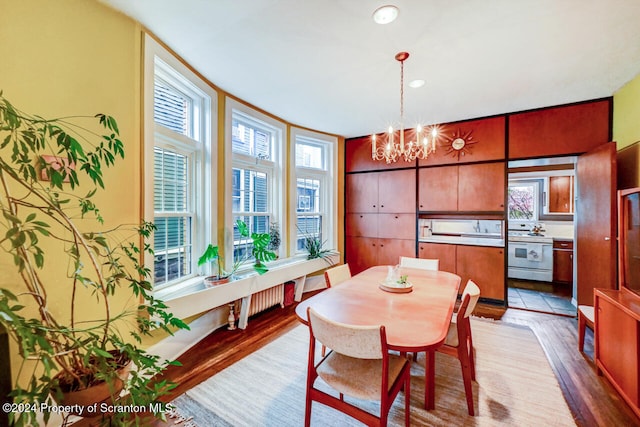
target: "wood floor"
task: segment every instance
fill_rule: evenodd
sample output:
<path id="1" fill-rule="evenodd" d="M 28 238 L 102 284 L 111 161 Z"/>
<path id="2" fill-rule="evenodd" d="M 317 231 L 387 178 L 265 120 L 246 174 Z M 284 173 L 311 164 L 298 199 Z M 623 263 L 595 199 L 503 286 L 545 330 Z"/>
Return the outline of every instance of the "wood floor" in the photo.
<path id="1" fill-rule="evenodd" d="M 558 380 L 566 400 L 579 426 L 640 426 L 640 421 L 604 378 L 596 376 L 593 361 L 593 338 L 591 333 L 587 332 L 585 347 L 586 356 L 577 351 L 577 321 L 573 318 L 514 309 L 505 310 L 495 306 L 479 304 L 474 314 L 483 317 L 489 317 L 509 323 L 528 325 L 535 332 L 545 351 Z M 183 367 L 174 367 L 165 375 L 179 384 L 172 398 L 187 391 L 192 387 L 298 325 L 294 312 L 294 305 L 283 309 L 277 308 L 260 314 L 250 319 L 247 330 L 228 331 L 221 329 L 213 333 L 183 355 L 180 359 Z"/>
<path id="2" fill-rule="evenodd" d="M 585 345 L 586 356 L 577 351 L 577 322 L 574 318 L 515 309 L 506 309 L 494 306 L 479 304 L 474 313 L 478 316 L 499 319 L 505 322 L 529 326 L 534 331 L 542 345 L 578 426 L 640 426 L 640 421 L 611 386 L 604 377 L 596 376 L 593 361 L 593 336 L 588 330 Z M 167 397 L 167 402 L 295 327 L 299 324 L 295 316 L 293 305 L 282 309 L 278 307 L 251 317 L 247 329 L 231 331 L 220 329 L 208 336 L 180 357 L 181 367 L 171 367 L 164 376 L 178 384 L 172 395 Z M 174 424 L 157 421 L 154 426 L 166 426 Z"/>

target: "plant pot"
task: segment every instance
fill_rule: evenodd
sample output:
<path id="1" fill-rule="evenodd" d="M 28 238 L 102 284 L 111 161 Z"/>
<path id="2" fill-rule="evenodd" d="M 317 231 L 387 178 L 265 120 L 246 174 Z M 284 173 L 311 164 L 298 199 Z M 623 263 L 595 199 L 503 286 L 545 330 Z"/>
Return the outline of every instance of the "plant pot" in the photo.
<path id="1" fill-rule="evenodd" d="M 61 406 L 68 406 L 72 409 L 76 404 L 83 409 L 91 405 L 97 404 L 97 413 L 100 413 L 101 404 L 107 402 L 112 405 L 121 393 L 130 372 L 133 363 L 129 362 L 125 365 L 117 370 L 117 376 L 114 381 L 110 384 L 103 381 L 89 387 L 83 389 L 65 392 L 63 390 L 61 399 L 52 394 L 53 399 Z M 78 411 L 69 411 L 71 415 L 86 416 L 86 408 L 82 414 Z"/>
<path id="2" fill-rule="evenodd" d="M 211 287 L 227 283 L 230 281 L 230 277 L 218 278 L 218 276 L 208 276 L 204 278 L 204 282 L 207 287 Z"/>

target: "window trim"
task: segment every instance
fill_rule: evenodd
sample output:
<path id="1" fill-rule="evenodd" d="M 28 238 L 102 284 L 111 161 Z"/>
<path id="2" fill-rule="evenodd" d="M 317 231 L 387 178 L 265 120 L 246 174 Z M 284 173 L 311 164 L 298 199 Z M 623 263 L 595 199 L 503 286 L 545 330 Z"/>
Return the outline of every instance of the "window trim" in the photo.
<path id="1" fill-rule="evenodd" d="M 337 167 L 338 163 L 337 152 L 338 138 L 333 136 L 296 127 L 291 127 L 290 136 L 290 159 L 289 166 L 291 173 L 289 192 L 291 199 L 289 213 L 292 223 L 292 229 L 288 241 L 293 257 L 304 252 L 297 252 L 297 203 L 296 195 L 297 191 L 297 179 L 306 177 L 314 179 L 320 179 L 323 188 L 320 202 L 322 207 L 326 203 L 326 209 L 321 209 L 323 213 L 322 230 L 323 240 L 326 240 L 326 249 L 337 250 L 338 238 L 338 223 L 337 206 L 338 190 Z M 325 147 L 324 170 L 314 168 L 300 167 L 296 166 L 296 146 L 298 138 L 306 139 Z"/>
<path id="2" fill-rule="evenodd" d="M 195 165 L 193 181 L 199 188 L 194 200 L 195 206 L 193 253 L 193 274 L 190 278 L 161 285 L 154 289 L 154 293 L 159 295 L 173 293 L 203 280 L 195 262 L 207 244 L 217 244 L 217 224 L 218 198 L 212 193 L 217 187 L 217 175 L 211 172 L 216 163 L 217 139 L 218 93 L 174 56 L 165 49 L 153 38 L 148 34 L 144 34 L 144 52 L 143 95 L 141 101 L 143 105 L 142 133 L 144 143 L 141 148 L 143 171 L 142 178 L 143 198 L 142 215 L 145 220 L 152 222 L 154 218 L 153 189 L 154 179 L 154 151 L 156 136 L 166 140 L 167 146 L 174 145 L 177 151 L 182 151 L 184 143 L 190 145 L 183 135 L 155 123 L 154 116 L 154 82 L 157 63 L 163 64 L 161 76 L 177 77 L 188 82 L 180 87 L 187 95 L 196 93 L 204 102 L 192 108 L 203 109 L 199 116 L 205 120 L 194 118 L 193 138 L 202 142 L 202 148 L 196 151 L 201 158 Z M 153 266 L 154 260 L 153 255 L 145 254 L 145 265 Z"/>
<path id="3" fill-rule="evenodd" d="M 232 198 L 232 169 L 238 165 L 243 166 L 250 166 L 257 169 L 270 169 L 273 175 L 274 187 L 268 201 L 269 205 L 268 211 L 272 216 L 269 221 L 276 221 L 280 224 L 281 235 L 285 236 L 288 229 L 284 203 L 286 188 L 284 182 L 286 173 L 283 162 L 286 143 L 285 137 L 287 128 L 286 124 L 254 109 L 230 97 L 225 97 L 225 134 L 224 141 L 225 191 L 224 202 L 224 235 L 220 237 L 224 242 L 224 254 L 233 254 L 233 236 L 234 218 Z M 240 113 L 246 121 L 253 121 L 258 126 L 264 126 L 269 128 L 274 132 L 275 140 L 272 150 L 272 160 L 267 160 L 241 154 L 234 154 L 232 146 L 232 125 L 234 112 Z M 229 269 L 233 257 L 225 256 L 225 262 Z M 238 272 L 250 270 L 251 265 L 244 265 Z M 280 255 L 284 254 L 282 245 L 279 250 Z"/>

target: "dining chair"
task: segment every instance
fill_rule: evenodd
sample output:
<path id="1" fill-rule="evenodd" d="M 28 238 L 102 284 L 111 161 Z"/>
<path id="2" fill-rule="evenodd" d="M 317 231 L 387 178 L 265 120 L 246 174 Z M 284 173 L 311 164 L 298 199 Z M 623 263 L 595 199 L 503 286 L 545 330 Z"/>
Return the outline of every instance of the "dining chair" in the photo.
<path id="1" fill-rule="evenodd" d="M 427 270 L 431 270 L 435 271 L 439 270 L 439 259 L 432 259 L 414 258 L 410 257 L 400 256 L 400 266 L 402 267 L 415 268 Z"/>
<path id="2" fill-rule="evenodd" d="M 460 361 L 469 415 L 474 416 L 474 411 L 473 394 L 471 381 L 475 381 L 475 362 L 471 329 L 470 322 L 470 317 L 479 299 L 480 293 L 480 289 L 473 281 L 469 280 L 466 285 L 461 298 L 461 304 L 454 319 L 450 325 L 447 336 L 443 345 L 436 350 L 439 352 L 457 357 Z"/>
<path id="3" fill-rule="evenodd" d="M 405 425 L 409 427 L 410 407 L 410 363 L 406 358 L 389 353 L 384 326 L 373 326 L 351 325 L 335 322 L 319 314 L 310 307 L 306 309 L 310 333 L 306 391 L 305 416 L 305 427 L 310 427 L 312 402 L 316 401 L 342 412 L 369 426 L 386 426 L 390 408 L 401 389 L 405 390 Z M 380 401 L 380 415 L 368 412 L 344 400 L 344 395 L 358 399 Z M 332 350 L 316 364 L 316 340 Z M 318 377 L 340 395 L 337 397 L 315 387 L 315 382 Z"/>
<path id="4" fill-rule="evenodd" d="M 584 351 L 584 346 L 585 330 L 587 326 L 593 331 L 594 329 L 594 307 L 586 305 L 578 305 L 578 341 L 579 351 L 582 352 Z"/>
<path id="5" fill-rule="evenodd" d="M 343 282 L 352 277 L 349 265 L 350 264 L 346 263 L 341 265 L 327 269 L 324 273 L 325 280 L 327 287 L 335 286 Z"/>

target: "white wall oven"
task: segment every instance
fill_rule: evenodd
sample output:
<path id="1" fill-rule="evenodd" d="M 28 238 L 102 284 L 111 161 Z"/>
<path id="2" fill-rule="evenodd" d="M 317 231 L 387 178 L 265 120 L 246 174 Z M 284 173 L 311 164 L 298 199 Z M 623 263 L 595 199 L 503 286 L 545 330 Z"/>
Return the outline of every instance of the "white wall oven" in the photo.
<path id="1" fill-rule="evenodd" d="M 553 241 L 551 237 L 533 236 L 509 236 L 508 241 L 508 277 L 511 278 L 540 281 L 549 282 L 553 281 Z"/>

